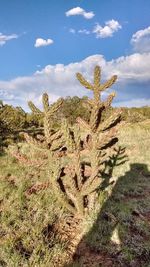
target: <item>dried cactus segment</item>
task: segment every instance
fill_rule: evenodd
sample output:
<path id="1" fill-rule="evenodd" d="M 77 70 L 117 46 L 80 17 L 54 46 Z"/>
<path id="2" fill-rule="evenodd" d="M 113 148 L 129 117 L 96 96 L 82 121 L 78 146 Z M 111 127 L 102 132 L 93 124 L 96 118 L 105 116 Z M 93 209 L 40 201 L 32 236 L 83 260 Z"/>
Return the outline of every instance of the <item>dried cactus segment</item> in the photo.
<path id="1" fill-rule="evenodd" d="M 50 187 L 50 183 L 48 182 L 44 182 L 46 183 L 40 183 L 34 184 L 26 190 L 25 194 L 27 195 L 25 196 L 30 196 L 32 194 L 37 194 L 37 193 L 46 189 Z"/>
<path id="2" fill-rule="evenodd" d="M 78 215 L 77 214 L 74 216 L 68 216 L 59 220 L 55 225 L 55 229 L 54 229 L 56 234 L 56 238 L 59 242 L 60 243 L 65 243 L 65 251 L 60 254 L 62 255 L 59 254 L 52 259 L 51 264 L 55 267 L 60 267 L 68 265 L 72 260 L 72 255 L 74 255 L 76 251 L 76 249 L 80 242 L 82 238 L 82 237 L 86 231 L 86 229 L 83 223 L 83 219 Z M 84 232 L 83 230 L 84 228 Z"/>

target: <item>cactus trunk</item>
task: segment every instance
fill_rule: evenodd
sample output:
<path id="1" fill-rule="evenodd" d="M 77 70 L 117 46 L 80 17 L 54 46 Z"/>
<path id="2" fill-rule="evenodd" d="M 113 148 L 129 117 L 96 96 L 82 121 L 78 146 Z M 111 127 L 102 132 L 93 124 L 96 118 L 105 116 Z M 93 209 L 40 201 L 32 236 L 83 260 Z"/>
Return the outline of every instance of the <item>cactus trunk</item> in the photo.
<path id="1" fill-rule="evenodd" d="M 73 257 L 79 244 L 86 232 L 86 228 L 85 226 L 84 219 L 78 216 L 73 216 L 75 217 L 69 217 L 66 219 L 61 220 L 56 223 L 54 229 L 54 230 L 56 234 L 56 239 L 60 242 L 65 244 L 65 251 L 63 254 L 57 256 L 57 258 L 55 257 L 53 261 L 53 266 L 56 267 L 62 267 L 72 262 Z"/>

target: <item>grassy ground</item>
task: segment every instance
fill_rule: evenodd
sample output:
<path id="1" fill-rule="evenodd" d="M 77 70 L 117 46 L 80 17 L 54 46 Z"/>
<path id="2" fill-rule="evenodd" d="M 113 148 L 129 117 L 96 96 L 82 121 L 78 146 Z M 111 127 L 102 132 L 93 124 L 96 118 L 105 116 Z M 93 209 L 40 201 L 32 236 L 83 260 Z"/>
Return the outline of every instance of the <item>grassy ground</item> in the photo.
<path id="1" fill-rule="evenodd" d="M 117 182 L 110 197 L 104 205 L 94 225 L 88 234 L 83 239 L 78 248 L 75 263 L 70 266 L 100 266 L 104 267 L 111 266 L 133 266 L 150 267 L 150 123 L 141 123 L 139 124 L 130 124 L 122 126 L 119 131 L 120 139 L 120 145 L 126 148 L 126 155 L 128 156 L 128 160 L 114 169 L 113 176 L 118 178 Z"/>
<path id="2" fill-rule="evenodd" d="M 117 178 L 117 182 L 113 190 L 112 194 L 103 207 L 95 223 L 88 234 L 84 237 L 78 247 L 74 261 L 71 265 L 75 267 L 88 266 L 98 266 L 107 267 L 113 266 L 150 267 L 150 169 L 150 122 L 145 123 L 122 125 L 119 130 L 120 140 L 120 145 L 127 148 L 125 152 L 129 160 L 113 169 L 113 176 Z M 64 213 L 64 210 L 59 207 L 50 187 L 35 194 L 28 195 L 26 190 L 38 181 L 39 184 L 48 181 L 44 168 L 40 172 L 38 167 L 31 166 L 28 162 L 20 164 L 17 160 L 7 154 L 0 155 L 0 178 L 1 182 L 0 189 L 0 201 L 1 223 L 0 235 L 1 239 L 0 244 L 0 266 L 16 267 L 21 266 L 50 267 L 52 257 L 56 254 L 61 253 L 64 248 L 50 235 L 51 225 L 56 219 Z M 32 160 L 40 157 L 32 152 L 30 156 Z"/>

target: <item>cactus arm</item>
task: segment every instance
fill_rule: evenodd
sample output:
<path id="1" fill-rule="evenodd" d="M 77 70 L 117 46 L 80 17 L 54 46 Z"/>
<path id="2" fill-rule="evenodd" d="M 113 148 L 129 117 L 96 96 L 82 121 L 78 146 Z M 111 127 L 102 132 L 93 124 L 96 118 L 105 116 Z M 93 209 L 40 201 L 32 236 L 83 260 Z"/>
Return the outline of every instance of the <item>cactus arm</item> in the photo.
<path id="1" fill-rule="evenodd" d="M 60 138 L 57 140 L 52 141 L 52 144 L 50 141 L 50 149 L 51 151 L 55 151 L 61 149 L 63 146 L 65 142 L 64 141 L 62 138 Z"/>
<path id="2" fill-rule="evenodd" d="M 93 90 L 93 85 L 86 80 L 82 75 L 83 74 L 77 73 L 76 76 L 78 80 L 86 89 Z"/>
<path id="3" fill-rule="evenodd" d="M 47 111 L 48 113 L 49 107 L 49 98 L 47 93 L 44 93 L 42 97 L 43 106 L 45 114 Z"/>
<path id="4" fill-rule="evenodd" d="M 61 130 L 63 134 L 67 149 L 68 149 L 68 152 L 72 152 L 73 151 L 75 147 L 75 143 L 73 137 L 72 133 L 71 135 L 70 127 L 66 119 L 64 119 L 62 123 L 62 128 Z"/>
<path id="5" fill-rule="evenodd" d="M 76 214 L 76 210 L 69 202 L 67 195 L 61 191 L 57 184 L 58 183 L 55 183 L 52 179 L 51 181 L 51 185 L 54 193 L 60 204 L 65 207 L 68 211 L 74 214 Z"/>
<path id="6" fill-rule="evenodd" d="M 89 187 L 86 187 L 86 189 L 82 190 L 82 195 L 84 196 L 88 195 L 92 193 L 96 190 L 97 190 L 97 188 L 101 185 L 102 181 L 102 179 L 100 179 L 97 175 L 94 180 L 92 182 Z"/>
<path id="7" fill-rule="evenodd" d="M 89 133 L 91 129 L 89 124 L 83 119 L 79 117 L 76 119 L 76 121 L 82 129 L 85 129 L 89 131 Z"/>
<path id="8" fill-rule="evenodd" d="M 33 146 L 34 146 L 39 149 L 47 149 L 46 143 L 45 142 L 41 142 L 41 141 L 34 138 L 26 133 L 24 133 L 24 137 L 27 142 L 28 143 Z"/>
<path id="9" fill-rule="evenodd" d="M 97 127 L 99 120 L 98 122 L 99 116 L 99 105 L 95 104 L 95 105 L 92 110 L 90 120 L 90 124 L 89 122 L 91 130 L 94 132 L 96 132 Z"/>
<path id="10" fill-rule="evenodd" d="M 51 142 L 58 140 L 62 135 L 61 131 L 60 130 L 56 132 L 57 133 L 52 134 L 48 141 L 49 143 L 53 143 Z"/>
<path id="11" fill-rule="evenodd" d="M 56 100 L 58 101 L 56 102 L 49 107 L 48 116 L 52 116 L 56 111 L 57 113 L 57 111 L 61 106 L 63 103 L 63 99 L 59 98 L 61 99 Z"/>
<path id="12" fill-rule="evenodd" d="M 101 70 L 99 66 L 96 66 L 94 70 L 94 83 L 95 87 L 99 87 L 100 85 L 101 74 Z"/>
<path id="13" fill-rule="evenodd" d="M 47 144 L 52 134 L 52 122 L 50 117 L 46 114 L 45 113 L 44 120 L 44 132 L 46 140 Z"/>
<path id="14" fill-rule="evenodd" d="M 103 104 L 105 108 L 105 109 L 109 107 L 109 105 L 110 107 L 113 100 L 113 98 L 117 95 L 115 94 L 117 93 L 113 92 L 110 94 L 109 95 L 106 100 L 107 101 L 103 102 Z"/>
<path id="15" fill-rule="evenodd" d="M 28 104 L 29 107 L 33 113 L 42 115 L 42 111 L 41 113 L 40 109 L 37 108 L 32 101 L 29 101 Z"/>
<path id="16" fill-rule="evenodd" d="M 117 75 L 112 76 L 108 81 L 107 81 L 103 84 L 100 85 L 99 88 L 100 91 L 103 91 L 110 87 L 114 84 L 117 79 Z"/>
<path id="17" fill-rule="evenodd" d="M 63 206 L 72 213 L 74 214 L 76 212 L 74 207 L 69 203 L 69 201 L 68 197 L 65 192 L 63 192 L 58 181 L 61 179 L 61 173 L 62 169 L 61 165 L 61 161 L 59 159 L 55 160 L 52 153 L 49 153 L 49 160 L 51 167 L 51 169 L 49 169 L 49 177 L 51 185 L 53 189 L 53 191 L 56 197 L 61 204 Z"/>
<path id="18" fill-rule="evenodd" d="M 101 124 L 99 126 L 97 131 L 99 132 L 108 130 L 109 129 L 116 125 L 120 120 L 121 118 L 122 110 L 120 109 L 116 111 L 115 111 L 113 115 L 112 115 L 105 121 Z"/>

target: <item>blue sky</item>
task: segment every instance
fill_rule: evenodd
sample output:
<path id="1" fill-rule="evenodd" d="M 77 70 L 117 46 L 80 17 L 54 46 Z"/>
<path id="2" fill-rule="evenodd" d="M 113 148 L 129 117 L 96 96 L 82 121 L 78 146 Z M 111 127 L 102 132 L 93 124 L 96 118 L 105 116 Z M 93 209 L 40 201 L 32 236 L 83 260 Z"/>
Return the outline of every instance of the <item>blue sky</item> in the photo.
<path id="1" fill-rule="evenodd" d="M 42 92 L 47 91 L 54 102 L 60 96 L 76 95 L 81 96 L 88 93 L 81 87 L 75 78 L 75 72 L 82 71 L 89 80 L 94 67 L 98 63 L 102 68 L 104 79 L 116 73 L 118 76 L 118 82 L 114 88 L 117 92 L 117 96 L 115 101 L 115 105 L 120 106 L 124 105 L 129 106 L 141 106 L 150 104 L 150 0 L 143 0 L 70 0 L 0 0 L 0 98 L 6 102 L 15 105 L 20 105 L 26 109 L 26 102 L 30 99 L 40 104 Z"/>

